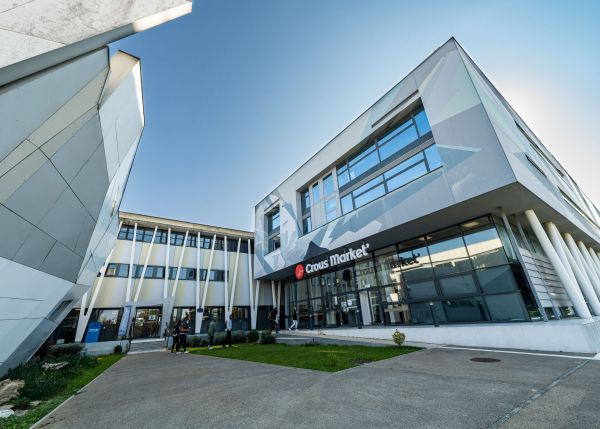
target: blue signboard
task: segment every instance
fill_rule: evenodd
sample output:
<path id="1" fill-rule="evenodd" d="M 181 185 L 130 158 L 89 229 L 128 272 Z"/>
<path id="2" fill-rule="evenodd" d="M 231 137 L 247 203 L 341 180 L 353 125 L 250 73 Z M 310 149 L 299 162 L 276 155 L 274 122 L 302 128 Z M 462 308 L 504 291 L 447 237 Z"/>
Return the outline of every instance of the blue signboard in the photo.
<path id="1" fill-rule="evenodd" d="M 90 322 L 88 325 L 87 334 L 86 332 L 85 342 L 87 343 L 91 343 L 98 342 L 99 340 L 100 335 L 102 327 L 102 324 L 98 322 Z"/>

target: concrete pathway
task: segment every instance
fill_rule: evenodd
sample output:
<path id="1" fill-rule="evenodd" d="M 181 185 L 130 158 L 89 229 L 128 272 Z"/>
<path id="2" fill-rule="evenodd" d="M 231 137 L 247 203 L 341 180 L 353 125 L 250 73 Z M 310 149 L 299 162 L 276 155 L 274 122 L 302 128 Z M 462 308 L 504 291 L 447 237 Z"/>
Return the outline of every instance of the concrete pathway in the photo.
<path id="1" fill-rule="evenodd" d="M 600 428 L 600 361 L 584 359 L 433 348 L 335 373 L 328 373 L 190 354 L 148 353 L 123 358 L 38 426 L 46 428 L 271 428 L 344 428 L 351 427 L 388 428 L 512 428 L 571 427 Z M 475 357 L 496 358 L 500 362 L 482 363 L 471 361 Z"/>

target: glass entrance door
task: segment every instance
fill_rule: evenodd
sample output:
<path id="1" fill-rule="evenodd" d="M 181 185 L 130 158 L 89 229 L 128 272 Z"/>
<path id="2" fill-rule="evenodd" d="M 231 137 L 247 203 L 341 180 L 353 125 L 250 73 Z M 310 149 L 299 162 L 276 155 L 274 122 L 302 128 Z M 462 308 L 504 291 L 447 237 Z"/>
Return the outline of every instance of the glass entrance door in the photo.
<path id="1" fill-rule="evenodd" d="M 159 306 L 158 308 L 140 308 L 136 309 L 136 315 L 134 321 L 132 338 L 156 338 L 160 337 L 161 315 L 162 310 Z"/>

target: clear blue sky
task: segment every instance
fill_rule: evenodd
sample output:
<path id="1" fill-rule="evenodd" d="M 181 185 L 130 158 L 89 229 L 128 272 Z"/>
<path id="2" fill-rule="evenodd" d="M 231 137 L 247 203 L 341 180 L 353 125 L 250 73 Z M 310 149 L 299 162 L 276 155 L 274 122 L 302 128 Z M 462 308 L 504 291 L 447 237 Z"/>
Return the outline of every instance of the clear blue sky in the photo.
<path id="1" fill-rule="evenodd" d="M 242 229 L 253 229 L 254 206 L 286 177 L 451 36 L 455 36 L 480 67 L 593 200 L 600 203 L 599 169 L 600 155 L 600 1 L 452 1 L 346 0 L 195 0 L 192 14 L 113 44 L 111 48 L 124 50 L 141 57 L 146 118 L 146 125 L 121 209 L 135 212 Z"/>

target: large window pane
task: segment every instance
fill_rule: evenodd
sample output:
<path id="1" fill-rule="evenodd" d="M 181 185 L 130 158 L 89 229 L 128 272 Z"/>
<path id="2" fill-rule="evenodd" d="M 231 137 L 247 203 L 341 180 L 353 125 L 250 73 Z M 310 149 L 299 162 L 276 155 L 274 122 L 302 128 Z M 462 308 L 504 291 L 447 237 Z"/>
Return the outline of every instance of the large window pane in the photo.
<path id="1" fill-rule="evenodd" d="M 413 167 L 398 175 L 388 180 L 387 181 L 388 192 L 389 191 L 393 190 L 405 185 L 410 182 L 426 174 L 427 174 L 427 169 L 424 163 L 422 162 Z"/>
<path id="2" fill-rule="evenodd" d="M 341 199 L 341 202 L 342 214 L 346 214 L 354 209 L 353 204 L 352 195 L 348 194 Z"/>
<path id="3" fill-rule="evenodd" d="M 381 160 L 387 159 L 389 157 L 399 152 L 406 147 L 415 141 L 418 137 L 417 132 L 414 126 L 411 126 L 403 131 L 397 134 L 385 143 L 380 143 L 379 152 Z"/>
<path id="4" fill-rule="evenodd" d="M 325 212 L 326 222 L 329 222 L 333 220 L 337 217 L 337 209 L 336 200 L 337 199 L 333 198 L 328 200 L 325 203 Z"/>
<path id="5" fill-rule="evenodd" d="M 354 204 L 356 208 L 358 208 L 384 195 L 385 193 L 385 189 L 383 183 L 382 183 L 359 195 L 356 194 L 358 190 L 353 192 L 354 200 Z M 382 177 L 380 176 L 367 184 L 371 185 L 374 183 L 382 181 Z M 363 186 L 358 189 L 362 190 L 365 188 L 364 184 Z"/>
<path id="6" fill-rule="evenodd" d="M 331 195 L 334 190 L 333 177 L 331 174 L 323 178 L 323 195 L 326 196 Z"/>
<path id="7" fill-rule="evenodd" d="M 428 245 L 432 264 L 433 264 L 436 274 L 443 275 L 455 273 L 468 270 L 472 268 L 470 264 L 465 246 L 461 237 L 454 238 Z"/>
<path id="8" fill-rule="evenodd" d="M 521 297 L 519 293 L 515 293 L 511 294 L 493 295 L 484 297 L 491 319 L 495 321 L 522 321 L 529 320 L 527 312 L 523 304 Z"/>
<path id="9" fill-rule="evenodd" d="M 306 280 L 301 280 L 296 283 L 296 288 L 297 300 L 304 300 L 308 299 L 308 281 Z"/>
<path id="10" fill-rule="evenodd" d="M 459 299 L 451 299 L 443 301 L 444 308 L 449 322 L 469 322 L 484 321 L 485 319 L 483 304 L 480 298 L 463 298 Z"/>
<path id="11" fill-rule="evenodd" d="M 416 114 L 414 118 L 418 128 L 420 136 L 421 135 L 422 136 L 428 132 L 431 131 L 430 125 L 427 118 L 424 110 L 421 110 L 420 112 Z"/>
<path id="12" fill-rule="evenodd" d="M 439 152 L 437 147 L 435 144 L 425 149 L 424 153 L 427 159 L 430 171 L 431 170 L 433 170 L 441 166 L 443 163 L 439 154 Z"/>
<path id="13" fill-rule="evenodd" d="M 422 246 L 399 251 L 399 256 L 402 267 L 403 277 L 407 283 L 433 277 L 433 272 L 430 261 L 428 251 L 426 246 Z"/>
<path id="14" fill-rule="evenodd" d="M 437 296 L 437 292 L 435 286 L 434 280 L 419 281 L 421 282 L 414 281 L 407 284 L 407 290 L 410 298 L 413 299 L 429 298 Z"/>
<path id="15" fill-rule="evenodd" d="M 431 309 L 430 302 L 416 303 L 410 304 L 411 322 L 417 324 L 422 323 L 429 324 L 433 324 L 434 322 L 432 314 L 432 309 L 435 316 L 438 323 L 444 323 L 446 320 L 444 312 L 441 304 L 437 301 L 433 301 L 433 306 Z"/>
<path id="16" fill-rule="evenodd" d="M 367 149 L 372 151 L 362 158 L 361 159 L 362 153 L 360 156 L 353 159 L 349 161 L 349 167 L 350 179 L 352 180 L 356 178 L 368 170 L 376 165 L 380 162 L 378 154 L 373 145 L 372 147 Z"/>
<path id="17" fill-rule="evenodd" d="M 420 152 L 415 155 L 407 159 L 396 166 L 392 168 L 386 172 L 384 174 L 386 180 L 390 178 L 416 164 L 420 161 L 423 161 L 424 157 L 422 152 Z"/>
<path id="18" fill-rule="evenodd" d="M 517 286 L 510 266 L 499 266 L 501 267 L 490 268 L 476 271 L 482 289 L 484 293 L 497 293 L 517 290 Z"/>
<path id="19" fill-rule="evenodd" d="M 361 261 L 362 262 L 357 262 L 354 268 L 356 277 L 357 287 L 360 289 L 364 289 L 377 286 L 377 283 L 374 265 L 372 259 Z"/>
<path id="20" fill-rule="evenodd" d="M 377 277 L 379 285 L 400 284 L 401 278 L 400 262 L 396 253 L 378 256 L 376 258 Z"/>
<path id="21" fill-rule="evenodd" d="M 310 216 L 309 216 L 303 219 L 303 234 L 305 234 L 309 233 L 312 229 L 312 221 Z"/>
<path id="22" fill-rule="evenodd" d="M 505 264 L 508 262 L 502 243 L 497 233 L 496 229 L 492 227 L 488 229 L 482 230 L 472 233 L 465 234 L 464 238 L 472 261 L 475 268 L 481 268 L 495 266 Z"/>
<path id="23" fill-rule="evenodd" d="M 338 176 L 338 186 L 341 187 L 348 183 L 350 180 L 349 173 L 346 165 L 343 165 L 345 166 L 339 168 L 337 172 Z"/>
<path id="24" fill-rule="evenodd" d="M 461 295 L 473 293 L 477 293 L 477 289 L 472 274 L 467 274 L 465 275 L 461 275 L 444 278 L 439 279 L 440 284 L 443 294 L 447 296 Z"/>
<path id="25" fill-rule="evenodd" d="M 320 282 L 320 277 L 316 276 L 309 279 L 310 293 L 311 298 L 314 298 L 321 297 L 322 293 L 322 288 Z"/>

